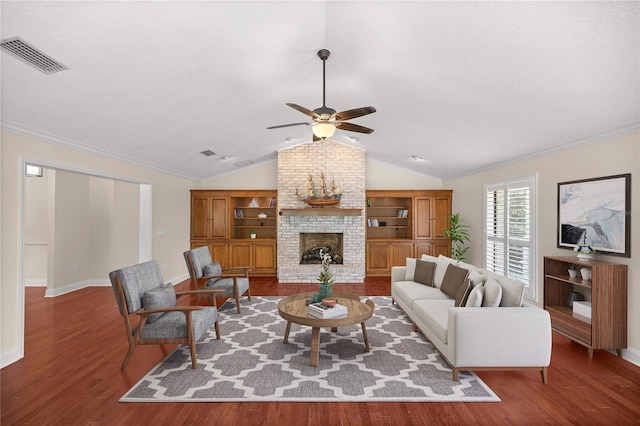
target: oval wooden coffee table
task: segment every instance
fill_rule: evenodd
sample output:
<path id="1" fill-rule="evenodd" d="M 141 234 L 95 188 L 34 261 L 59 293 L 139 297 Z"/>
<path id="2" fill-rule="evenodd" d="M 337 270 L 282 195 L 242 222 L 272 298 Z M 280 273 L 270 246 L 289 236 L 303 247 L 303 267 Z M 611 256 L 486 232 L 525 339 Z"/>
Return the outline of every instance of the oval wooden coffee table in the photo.
<path id="1" fill-rule="evenodd" d="M 317 318 L 308 316 L 308 309 L 305 301 L 312 297 L 316 293 L 302 293 L 286 297 L 278 303 L 278 310 L 281 317 L 287 321 L 287 324 L 283 343 L 287 344 L 292 322 L 293 323 L 312 327 L 310 365 L 317 367 L 319 360 L 319 350 L 320 328 L 331 328 L 335 332 L 337 327 L 361 324 L 365 347 L 365 352 L 369 352 L 370 348 L 365 323 L 372 316 L 375 304 L 370 299 L 363 303 L 357 295 L 346 293 L 334 293 L 331 297 L 337 299 L 338 303 L 347 307 L 347 316 L 339 318 Z"/>

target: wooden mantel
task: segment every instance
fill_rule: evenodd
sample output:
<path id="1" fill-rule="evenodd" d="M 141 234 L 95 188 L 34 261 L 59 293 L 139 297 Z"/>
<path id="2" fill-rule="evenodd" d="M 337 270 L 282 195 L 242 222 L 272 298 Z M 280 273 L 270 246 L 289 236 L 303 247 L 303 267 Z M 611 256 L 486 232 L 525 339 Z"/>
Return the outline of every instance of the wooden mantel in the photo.
<path id="1" fill-rule="evenodd" d="M 362 208 L 347 208 L 323 207 L 321 208 L 304 208 L 282 209 L 279 211 L 279 215 L 286 216 L 362 216 Z"/>

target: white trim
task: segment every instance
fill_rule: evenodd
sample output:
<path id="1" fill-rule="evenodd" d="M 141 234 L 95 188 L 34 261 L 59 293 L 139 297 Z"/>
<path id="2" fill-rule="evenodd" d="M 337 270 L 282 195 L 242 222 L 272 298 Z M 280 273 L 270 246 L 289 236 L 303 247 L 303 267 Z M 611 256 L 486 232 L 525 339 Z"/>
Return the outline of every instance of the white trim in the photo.
<path id="1" fill-rule="evenodd" d="M 640 367 L 640 351 L 630 348 L 626 348 L 628 349 L 622 349 L 622 357 L 623 359 Z M 615 350 L 611 350 L 609 351 L 615 355 L 617 355 L 617 354 Z"/>
<path id="2" fill-rule="evenodd" d="M 139 191 L 140 202 L 139 211 L 139 263 L 143 263 L 152 259 L 152 241 L 153 237 L 152 226 L 152 189 L 150 184 L 140 184 Z"/>
<path id="3" fill-rule="evenodd" d="M 3 368 L 19 360 L 23 357 L 22 353 L 17 349 L 11 349 L 11 350 L 4 352 L 0 354 L 0 368 Z"/>
<path id="4" fill-rule="evenodd" d="M 74 283 L 58 288 L 53 289 L 47 288 L 44 297 L 55 297 L 76 291 L 85 288 L 89 286 L 89 281 L 82 281 L 80 282 Z"/>
<path id="5" fill-rule="evenodd" d="M 47 279 L 25 279 L 24 284 L 25 282 L 25 287 L 47 287 Z"/>

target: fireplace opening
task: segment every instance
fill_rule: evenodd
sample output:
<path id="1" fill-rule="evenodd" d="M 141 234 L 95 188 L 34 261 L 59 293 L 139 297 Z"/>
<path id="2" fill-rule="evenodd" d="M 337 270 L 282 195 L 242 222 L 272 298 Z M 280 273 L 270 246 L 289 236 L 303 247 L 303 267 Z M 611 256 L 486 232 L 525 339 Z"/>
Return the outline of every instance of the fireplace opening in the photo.
<path id="1" fill-rule="evenodd" d="M 334 264 L 343 264 L 343 233 L 299 233 L 300 260 L 300 264 L 322 264 L 320 254 L 321 249 L 329 253 Z"/>

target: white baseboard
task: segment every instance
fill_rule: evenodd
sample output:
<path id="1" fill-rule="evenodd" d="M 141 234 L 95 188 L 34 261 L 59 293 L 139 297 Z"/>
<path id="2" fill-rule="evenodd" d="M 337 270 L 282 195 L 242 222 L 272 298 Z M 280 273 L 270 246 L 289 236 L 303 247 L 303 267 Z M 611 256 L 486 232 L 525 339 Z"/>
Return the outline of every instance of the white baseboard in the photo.
<path id="1" fill-rule="evenodd" d="M 3 368 L 19 360 L 23 357 L 20 350 L 16 348 L 7 351 L 0 354 L 0 368 Z"/>
<path id="2" fill-rule="evenodd" d="M 630 348 L 626 349 L 622 349 L 622 358 L 640 367 L 640 351 Z M 617 352 L 613 351 L 614 355 Z"/>
<path id="3" fill-rule="evenodd" d="M 90 280 L 82 281 L 77 283 L 73 283 L 60 288 L 54 289 L 47 289 L 45 292 L 45 297 L 55 297 L 75 291 L 85 288 L 90 287 L 111 287 L 111 283 L 109 279 L 88 279 Z M 189 278 L 189 274 L 183 274 L 174 278 L 170 281 L 174 286 L 179 283 Z M 45 288 L 46 286 L 46 279 L 45 281 Z M 27 285 L 26 281 L 24 285 Z"/>
<path id="4" fill-rule="evenodd" d="M 25 287 L 47 287 L 47 279 L 25 279 Z"/>

